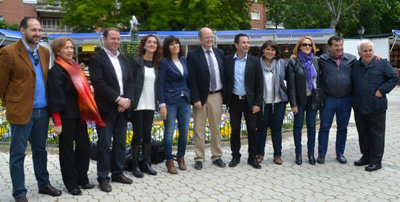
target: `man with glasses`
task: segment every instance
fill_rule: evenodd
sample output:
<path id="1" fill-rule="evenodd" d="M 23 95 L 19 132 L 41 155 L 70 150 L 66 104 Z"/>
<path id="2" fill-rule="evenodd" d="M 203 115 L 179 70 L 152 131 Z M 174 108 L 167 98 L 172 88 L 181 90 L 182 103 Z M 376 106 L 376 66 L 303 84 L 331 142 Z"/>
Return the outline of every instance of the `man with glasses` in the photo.
<path id="1" fill-rule="evenodd" d="M 194 143 L 196 156 L 195 159 L 195 169 L 199 170 L 202 169 L 202 164 L 205 154 L 204 150 L 206 121 L 208 117 L 211 134 L 211 142 L 210 144 L 212 156 L 211 157 L 213 164 L 219 167 L 225 167 L 225 163 L 221 159 L 222 154 L 221 145 L 221 139 L 219 127 L 222 114 L 224 73 L 223 70 L 223 60 L 225 56 L 222 50 L 213 47 L 214 41 L 214 36 L 212 30 L 209 28 L 205 27 L 199 30 L 199 37 L 201 44 L 201 46 L 189 52 L 187 61 L 189 72 L 189 87 L 191 91 L 191 97 L 194 107 Z"/>
<path id="2" fill-rule="evenodd" d="M 0 52 L 0 96 L 2 103 L 6 108 L 6 117 L 11 126 L 11 130 L 12 136 L 10 148 L 10 171 L 13 187 L 13 197 L 18 201 L 27 201 L 24 173 L 24 165 L 25 153 L 28 140 L 31 146 L 34 170 L 36 179 L 38 182 L 39 193 L 54 196 L 61 196 L 61 191 L 50 185 L 49 178 L 49 174 L 47 170 L 47 159 L 46 144 L 49 118 L 47 110 L 46 87 L 47 74 L 49 65 L 49 51 L 44 47 L 39 45 L 39 41 L 41 37 L 41 25 L 37 19 L 30 17 L 25 17 L 20 24 L 20 30 L 22 34 L 22 39 L 1 49 Z"/>

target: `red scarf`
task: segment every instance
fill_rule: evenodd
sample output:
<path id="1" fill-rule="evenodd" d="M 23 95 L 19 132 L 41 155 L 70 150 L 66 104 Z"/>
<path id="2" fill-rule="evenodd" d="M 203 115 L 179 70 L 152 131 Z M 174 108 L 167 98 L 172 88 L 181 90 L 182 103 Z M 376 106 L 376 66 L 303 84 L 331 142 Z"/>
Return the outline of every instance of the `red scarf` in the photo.
<path id="1" fill-rule="evenodd" d="M 82 121 L 93 120 L 95 121 L 97 125 L 104 127 L 106 125 L 100 116 L 99 111 L 95 102 L 89 86 L 89 84 L 83 72 L 78 64 L 74 61 L 69 63 L 57 56 L 55 62 L 63 68 L 69 75 L 76 90 L 78 94 L 78 105 L 81 116 Z"/>

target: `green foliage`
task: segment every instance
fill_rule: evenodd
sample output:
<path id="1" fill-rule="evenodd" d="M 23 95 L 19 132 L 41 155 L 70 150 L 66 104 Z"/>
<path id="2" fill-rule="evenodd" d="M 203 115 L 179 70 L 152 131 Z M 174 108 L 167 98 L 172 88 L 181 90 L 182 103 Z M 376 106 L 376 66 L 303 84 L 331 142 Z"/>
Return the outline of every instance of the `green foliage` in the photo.
<path id="1" fill-rule="evenodd" d="M 1 29 L 14 30 L 18 31 L 19 29 L 19 25 L 17 24 L 10 24 L 8 23 L 4 20 L 0 20 L 0 27 Z"/>
<path id="2" fill-rule="evenodd" d="M 212 28 L 220 30 L 233 29 L 250 29 L 250 19 L 248 14 L 250 2 L 241 0 L 119 0 L 118 5 L 115 1 L 105 0 L 61 0 L 65 11 L 65 16 L 62 22 L 66 25 L 73 27 L 75 32 L 88 32 L 92 31 L 97 27 L 105 27 L 121 25 L 120 28 L 126 31 L 129 30 L 129 21 L 134 14 L 141 24 L 139 28 L 142 30 L 197 30 L 204 26 L 208 26 Z"/>

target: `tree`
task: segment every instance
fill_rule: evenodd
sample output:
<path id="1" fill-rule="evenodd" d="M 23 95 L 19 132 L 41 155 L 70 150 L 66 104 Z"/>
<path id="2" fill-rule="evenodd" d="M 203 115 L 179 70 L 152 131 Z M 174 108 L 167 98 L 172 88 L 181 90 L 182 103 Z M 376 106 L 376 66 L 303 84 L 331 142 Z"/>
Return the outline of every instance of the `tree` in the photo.
<path id="1" fill-rule="evenodd" d="M 0 20 L 0 27 L 1 29 L 14 30 L 18 31 L 19 29 L 19 25 L 17 24 L 10 24 L 8 23 L 4 20 Z"/>
<path id="2" fill-rule="evenodd" d="M 349 12 L 351 8 L 353 8 L 357 1 L 358 0 L 353 0 L 347 3 L 350 5 L 346 5 L 344 8 L 343 1 L 344 0 L 325 0 L 325 4 L 326 4 L 328 9 L 330 13 L 331 19 L 330 24 L 330 28 L 336 28 L 337 25 L 341 16 L 342 12 Z"/>
<path id="3" fill-rule="evenodd" d="M 92 31 L 97 27 L 106 27 L 120 25 L 122 29 L 128 30 L 129 21 L 132 15 L 136 16 L 141 24 L 139 28 L 142 30 L 197 30 L 204 26 L 208 26 L 212 28 L 221 30 L 230 29 L 250 29 L 250 19 L 248 13 L 251 2 L 240 0 L 120 0 L 116 1 L 104 0 L 62 0 L 62 4 L 65 12 L 65 15 L 62 21 L 64 25 L 72 26 L 76 32 L 85 32 Z"/>

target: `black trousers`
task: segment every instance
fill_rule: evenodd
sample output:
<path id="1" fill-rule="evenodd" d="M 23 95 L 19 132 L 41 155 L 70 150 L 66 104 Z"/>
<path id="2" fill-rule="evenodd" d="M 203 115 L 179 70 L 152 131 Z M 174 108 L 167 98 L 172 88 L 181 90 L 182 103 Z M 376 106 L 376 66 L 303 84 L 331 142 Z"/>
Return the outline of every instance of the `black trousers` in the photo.
<path id="1" fill-rule="evenodd" d="M 61 168 L 61 172 L 64 184 L 68 190 L 78 188 L 79 184 L 86 184 L 89 182 L 87 173 L 89 168 L 90 148 L 90 144 L 87 129 L 87 125 L 79 119 L 62 119 L 62 132 L 59 136 L 59 159 Z M 73 146 L 75 141 L 75 147 Z"/>
<path id="2" fill-rule="evenodd" d="M 255 157 L 257 152 L 256 148 L 257 148 L 256 140 L 257 114 L 253 114 L 248 104 L 247 99 L 239 100 L 238 96 L 234 95 L 232 102 L 229 108 L 230 117 L 231 125 L 231 137 L 230 142 L 231 146 L 232 156 L 241 157 L 240 151 L 241 145 L 240 139 L 241 123 L 242 115 L 243 113 L 245 118 L 247 127 L 248 137 L 248 148 L 249 158 Z"/>
<path id="3" fill-rule="evenodd" d="M 145 144 L 150 144 L 151 142 L 151 133 L 153 122 L 154 114 L 154 110 L 137 110 L 139 111 L 134 111 L 131 120 L 133 128 L 134 133 L 132 141 L 132 145 L 139 146 L 142 142 L 143 146 Z"/>
<path id="4" fill-rule="evenodd" d="M 386 111 L 373 114 L 363 115 L 357 112 L 354 113 L 355 117 L 355 120 L 358 132 L 360 149 L 363 156 L 365 158 L 372 164 L 381 165 L 381 163 L 384 151 L 385 127 L 386 115 Z"/>

